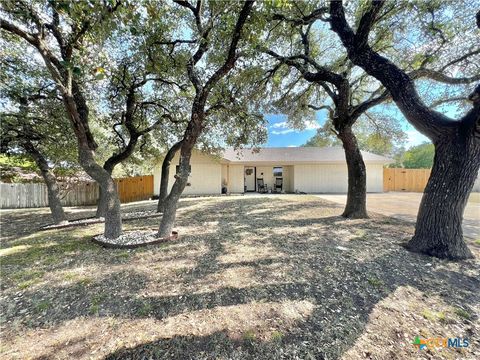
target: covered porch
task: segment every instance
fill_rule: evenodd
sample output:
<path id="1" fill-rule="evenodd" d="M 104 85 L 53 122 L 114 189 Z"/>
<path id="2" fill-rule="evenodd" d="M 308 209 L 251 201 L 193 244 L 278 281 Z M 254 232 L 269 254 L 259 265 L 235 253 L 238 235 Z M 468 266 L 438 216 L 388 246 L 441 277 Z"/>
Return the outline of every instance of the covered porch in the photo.
<path id="1" fill-rule="evenodd" d="M 251 165 L 233 166 L 224 164 L 222 170 L 223 178 L 222 182 L 229 192 L 233 192 L 241 186 L 242 192 L 247 193 L 259 192 L 262 193 L 294 193 L 294 172 L 293 165 Z"/>

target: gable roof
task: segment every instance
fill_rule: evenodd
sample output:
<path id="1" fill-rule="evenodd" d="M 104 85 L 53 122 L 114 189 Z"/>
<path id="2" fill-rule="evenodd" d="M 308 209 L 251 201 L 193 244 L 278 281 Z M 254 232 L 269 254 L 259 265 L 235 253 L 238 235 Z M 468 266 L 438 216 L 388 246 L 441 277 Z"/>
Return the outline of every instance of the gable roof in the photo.
<path id="1" fill-rule="evenodd" d="M 281 164 L 296 163 L 346 163 L 345 153 L 342 147 L 275 147 L 271 148 L 261 148 L 259 152 L 254 152 L 250 149 L 235 150 L 232 148 L 227 148 L 223 153 L 222 157 L 232 163 L 271 163 L 273 162 Z M 371 163 L 384 164 L 392 162 L 392 159 L 365 151 L 361 151 L 363 158 L 366 163 Z"/>

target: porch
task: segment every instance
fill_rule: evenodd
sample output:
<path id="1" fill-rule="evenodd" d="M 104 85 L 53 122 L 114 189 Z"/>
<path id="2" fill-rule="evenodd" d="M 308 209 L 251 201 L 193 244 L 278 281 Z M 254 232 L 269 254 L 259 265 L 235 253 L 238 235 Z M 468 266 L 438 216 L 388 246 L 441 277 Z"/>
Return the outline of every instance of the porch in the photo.
<path id="1" fill-rule="evenodd" d="M 246 193 L 261 192 L 294 193 L 294 172 L 293 165 L 242 165 L 241 167 L 235 166 L 224 165 L 225 168 L 222 167 L 222 182 L 229 192 L 234 192 L 240 185 L 239 180 L 243 180 L 241 184 L 242 192 Z"/>

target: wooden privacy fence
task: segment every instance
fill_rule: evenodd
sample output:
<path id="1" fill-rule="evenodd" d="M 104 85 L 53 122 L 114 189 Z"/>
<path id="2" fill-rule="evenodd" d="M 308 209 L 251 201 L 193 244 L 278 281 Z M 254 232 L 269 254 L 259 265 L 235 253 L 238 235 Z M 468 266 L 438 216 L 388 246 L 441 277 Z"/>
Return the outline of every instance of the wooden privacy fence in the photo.
<path id="1" fill-rule="evenodd" d="M 154 179 L 152 174 L 147 176 L 142 176 L 116 179 L 117 188 L 119 193 L 120 200 L 122 203 L 126 203 L 130 202 L 150 199 L 153 195 L 154 189 L 153 190 L 154 183 Z"/>
<path id="2" fill-rule="evenodd" d="M 0 208 L 20 208 L 43 207 L 48 206 L 48 198 L 46 185 L 42 183 L 0 183 Z M 119 193 L 120 201 L 124 203 L 149 199 L 153 196 L 153 175 L 136 177 L 115 179 Z M 83 182 L 68 186 L 60 184 L 61 189 L 62 204 L 65 206 L 75 206 L 96 205 L 99 195 L 99 187 L 97 183 L 93 182 Z"/>
<path id="3" fill-rule="evenodd" d="M 430 176 L 431 169 L 415 169 L 393 168 L 384 168 L 383 177 L 383 189 L 385 192 L 390 191 L 421 192 L 423 192 Z M 480 175 L 478 175 L 471 192 L 480 192 Z"/>
<path id="4" fill-rule="evenodd" d="M 430 175 L 431 169 L 415 169 L 393 168 L 384 168 L 383 179 L 383 187 L 384 191 L 394 191 L 417 192 L 423 192 L 424 190 Z"/>

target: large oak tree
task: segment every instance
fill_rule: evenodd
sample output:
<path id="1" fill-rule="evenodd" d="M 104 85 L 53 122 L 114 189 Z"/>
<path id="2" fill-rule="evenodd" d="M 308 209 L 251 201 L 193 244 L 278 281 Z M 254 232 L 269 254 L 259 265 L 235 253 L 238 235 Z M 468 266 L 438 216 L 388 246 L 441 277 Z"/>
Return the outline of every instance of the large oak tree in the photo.
<path id="1" fill-rule="evenodd" d="M 168 46 L 172 48 L 172 55 L 177 63 L 180 63 L 191 84 L 193 91 L 189 120 L 181 140 L 179 170 L 175 177 L 175 181 L 170 192 L 164 201 L 163 214 L 159 229 L 159 236 L 166 237 L 170 235 L 175 221 L 177 203 L 187 183 L 190 170 L 190 159 L 196 143 L 207 125 L 208 116 L 224 105 L 213 94 L 220 95 L 216 91 L 234 68 L 239 56 L 238 48 L 247 31 L 245 27 L 253 6 L 253 0 L 240 3 L 213 1 L 206 2 L 199 0 L 195 4 L 185 1 L 174 1 L 178 6 L 176 10 L 181 18 L 179 22 L 188 25 L 182 33 L 189 34 L 188 38 L 179 38 L 161 39 L 156 42 L 160 46 Z"/>
<path id="2" fill-rule="evenodd" d="M 411 250 L 442 258 L 461 259 L 473 257 L 463 238 L 462 225 L 463 213 L 480 166 L 480 84 L 469 96 L 472 106 L 468 112 L 455 120 L 429 107 L 419 94 L 412 75 L 372 48 L 369 41 L 371 33 L 379 29 L 383 22 L 394 9 L 388 6 L 382 1 L 371 2 L 359 10 L 361 15 L 356 22 L 355 31 L 347 20 L 344 7 L 341 1 L 332 1 L 329 10 L 330 16 L 328 20 L 332 28 L 339 36 L 352 62 L 380 81 L 387 88 L 396 104 L 409 122 L 420 132 L 430 138 L 435 147 L 435 155 L 432 171 L 421 202 L 416 225 L 415 234 L 407 246 Z M 438 9 L 439 4 L 430 3 L 425 5 L 417 15 L 421 22 L 427 24 L 427 28 L 439 36 L 439 45 L 433 41 L 434 48 L 426 46 L 426 53 L 415 72 L 429 76 L 433 79 L 454 85 L 467 79 L 463 78 L 453 78 L 449 72 L 453 66 L 464 72 L 468 69 L 468 60 L 480 53 L 479 45 L 463 49 L 464 53 L 459 53 L 457 48 L 454 56 L 434 71 L 425 67 L 441 55 L 448 36 L 436 22 L 440 17 L 442 9 Z M 462 36 L 464 44 L 475 29 L 475 16 L 470 16 L 465 24 L 471 27 L 461 34 L 453 32 L 454 36 Z M 443 14 L 456 13 L 451 9 L 445 9 Z M 469 80 L 479 80 L 478 72 Z M 455 18 L 448 20 L 446 25 L 450 22 L 455 22 Z"/>

